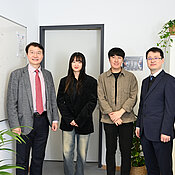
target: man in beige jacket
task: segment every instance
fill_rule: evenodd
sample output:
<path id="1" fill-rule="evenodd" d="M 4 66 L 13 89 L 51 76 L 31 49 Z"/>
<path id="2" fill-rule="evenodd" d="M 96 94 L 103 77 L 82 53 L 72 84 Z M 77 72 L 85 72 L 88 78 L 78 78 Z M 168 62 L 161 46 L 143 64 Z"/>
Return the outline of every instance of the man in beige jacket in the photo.
<path id="1" fill-rule="evenodd" d="M 136 119 L 136 118 L 133 112 L 133 107 L 135 106 L 137 98 L 138 88 L 136 77 L 131 73 L 127 71 L 122 68 L 123 60 L 124 62 L 125 53 L 122 49 L 118 48 L 112 48 L 108 53 L 109 60 L 111 67 L 108 71 L 100 75 L 98 81 L 98 96 L 102 117 L 101 122 L 105 123 L 104 124 L 104 128 L 106 137 L 106 157 L 107 171 L 107 175 L 115 175 L 115 155 L 117 147 L 117 137 L 119 137 L 119 145 L 121 153 L 121 175 L 130 175 L 131 159 L 131 151 L 133 132 L 133 123 Z"/>

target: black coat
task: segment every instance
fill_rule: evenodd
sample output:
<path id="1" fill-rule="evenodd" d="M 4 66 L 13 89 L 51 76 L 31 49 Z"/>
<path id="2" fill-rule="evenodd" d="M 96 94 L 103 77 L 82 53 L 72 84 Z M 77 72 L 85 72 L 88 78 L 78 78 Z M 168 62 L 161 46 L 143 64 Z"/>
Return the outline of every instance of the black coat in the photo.
<path id="1" fill-rule="evenodd" d="M 58 90 L 57 99 L 57 104 L 60 112 L 62 116 L 61 120 L 60 129 L 64 131 L 72 131 L 74 127 L 77 134 L 88 134 L 94 132 L 92 114 L 96 106 L 97 102 L 97 80 L 92 77 L 88 75 L 86 75 L 81 88 L 80 90 L 80 94 L 76 94 L 76 95 L 75 99 L 72 95 L 70 95 L 66 92 L 65 94 L 65 84 L 67 76 L 61 79 L 60 82 Z M 70 124 L 72 120 L 74 120 L 78 126 L 78 127 L 71 126 Z"/>

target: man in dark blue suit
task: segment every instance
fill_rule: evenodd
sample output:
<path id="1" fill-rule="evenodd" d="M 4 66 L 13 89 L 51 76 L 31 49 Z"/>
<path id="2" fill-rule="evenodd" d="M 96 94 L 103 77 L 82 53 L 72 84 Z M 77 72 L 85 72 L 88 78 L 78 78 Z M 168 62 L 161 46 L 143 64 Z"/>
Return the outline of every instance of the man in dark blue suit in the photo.
<path id="1" fill-rule="evenodd" d="M 148 175 L 173 175 L 172 168 L 172 152 L 174 133 L 175 106 L 175 78 L 168 74 L 163 70 L 162 71 L 162 66 L 164 62 L 164 56 L 163 52 L 160 48 L 154 47 L 146 51 L 147 65 L 150 70 L 151 74 L 150 76 L 143 80 L 142 85 L 138 117 L 136 125 L 136 133 L 137 137 L 141 138 L 141 142 L 145 158 L 145 161 L 148 172 Z"/>

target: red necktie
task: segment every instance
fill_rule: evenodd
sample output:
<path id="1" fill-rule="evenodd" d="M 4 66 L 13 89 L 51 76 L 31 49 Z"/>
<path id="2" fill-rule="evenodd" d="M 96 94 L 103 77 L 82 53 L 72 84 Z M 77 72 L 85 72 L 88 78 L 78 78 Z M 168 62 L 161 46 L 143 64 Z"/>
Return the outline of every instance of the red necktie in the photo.
<path id="1" fill-rule="evenodd" d="M 43 104 L 42 97 L 41 84 L 40 79 L 38 74 L 39 70 L 35 70 L 36 74 L 35 78 L 35 82 L 36 96 L 36 108 L 38 113 L 41 114 L 42 114 L 43 110 Z"/>

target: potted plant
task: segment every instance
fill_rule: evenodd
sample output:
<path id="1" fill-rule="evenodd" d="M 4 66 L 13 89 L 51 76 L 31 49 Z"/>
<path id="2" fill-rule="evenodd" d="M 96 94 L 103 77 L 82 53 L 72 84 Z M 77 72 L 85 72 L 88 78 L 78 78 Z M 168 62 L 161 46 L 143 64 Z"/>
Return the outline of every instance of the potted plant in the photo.
<path id="1" fill-rule="evenodd" d="M 145 161 L 140 140 L 135 134 L 135 127 L 136 123 L 134 123 L 134 127 L 133 140 L 133 145 L 131 151 L 131 168 L 130 175 L 146 175 L 147 173 L 146 167 L 145 165 Z"/>
<path id="2" fill-rule="evenodd" d="M 2 151 L 15 152 L 14 150 L 7 147 L 7 145 L 15 140 L 19 141 L 20 143 L 23 142 L 24 142 L 24 141 L 21 136 L 17 135 L 19 134 L 14 133 L 10 130 L 9 130 L 3 129 L 5 130 L 0 130 L 0 152 Z M 13 174 L 8 172 L 5 170 L 16 168 L 22 169 L 24 168 L 17 166 L 4 163 L 6 162 L 6 159 L 0 159 L 0 175 L 11 175 Z M 7 136 L 10 136 L 9 140 L 8 138 L 7 140 Z"/>
<path id="3" fill-rule="evenodd" d="M 175 19 L 173 20 L 168 21 L 165 25 L 164 23 L 164 27 L 163 25 L 162 30 L 158 33 L 160 40 L 161 41 L 157 43 L 157 46 L 159 46 L 165 49 L 165 52 L 168 53 L 167 48 L 170 47 L 171 47 L 171 43 L 173 42 L 173 38 L 172 40 L 170 36 L 173 35 L 175 35 Z"/>

